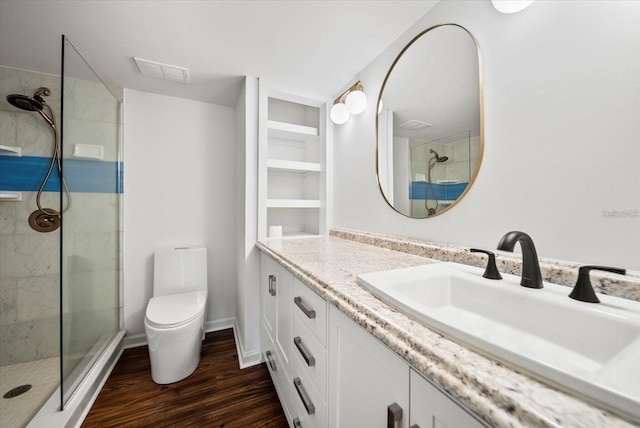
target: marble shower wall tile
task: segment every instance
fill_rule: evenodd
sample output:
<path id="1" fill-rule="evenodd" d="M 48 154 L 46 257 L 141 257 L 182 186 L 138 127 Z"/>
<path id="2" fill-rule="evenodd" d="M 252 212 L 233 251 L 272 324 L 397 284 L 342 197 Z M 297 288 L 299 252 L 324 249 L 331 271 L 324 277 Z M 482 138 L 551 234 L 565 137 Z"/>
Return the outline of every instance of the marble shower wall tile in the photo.
<path id="1" fill-rule="evenodd" d="M 59 354 L 59 318 L 51 318 L 4 324 L 0 324 L 0 356 L 0 366 L 56 356 Z"/>
<path id="2" fill-rule="evenodd" d="M 9 235 L 15 233 L 15 229 L 16 203 L 12 202 L 7 202 L 5 203 L 0 203 L 0 236 L 4 236 Z"/>
<path id="3" fill-rule="evenodd" d="M 0 242 L 0 278 L 28 278 L 36 276 L 56 275 L 60 273 L 59 258 L 60 237 L 58 231 L 40 235 L 30 234 L 19 234 L 3 236 Z"/>
<path id="4" fill-rule="evenodd" d="M 60 312 L 59 301 L 60 298 L 59 275 L 49 275 L 46 276 L 23 278 L 17 280 L 16 300 L 17 302 L 17 321 L 27 321 L 45 318 L 51 318 L 58 317 Z"/>
<path id="5" fill-rule="evenodd" d="M 107 232 L 112 232 L 118 230 L 119 195 L 111 193 L 74 193 L 72 196 L 72 203 L 68 211 L 64 213 L 65 222 L 72 224 L 72 233 Z"/>
<path id="6" fill-rule="evenodd" d="M 16 132 L 16 113 L 7 111 L 3 110 L 0 110 L 0 145 L 15 146 Z"/>
<path id="7" fill-rule="evenodd" d="M 13 278 L 0 278 L 0 324 L 11 323 L 15 322 L 17 318 L 17 280 Z"/>

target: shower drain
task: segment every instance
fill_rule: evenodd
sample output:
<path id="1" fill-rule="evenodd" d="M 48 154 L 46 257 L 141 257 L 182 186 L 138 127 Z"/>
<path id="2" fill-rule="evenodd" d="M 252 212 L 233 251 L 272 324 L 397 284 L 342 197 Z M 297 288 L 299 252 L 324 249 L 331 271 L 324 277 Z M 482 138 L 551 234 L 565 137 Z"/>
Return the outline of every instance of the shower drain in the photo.
<path id="1" fill-rule="evenodd" d="M 7 399 L 14 398 L 21 395 L 25 393 L 31 389 L 32 385 L 28 384 L 24 385 L 22 385 L 14 388 L 9 391 L 3 395 L 3 398 Z"/>

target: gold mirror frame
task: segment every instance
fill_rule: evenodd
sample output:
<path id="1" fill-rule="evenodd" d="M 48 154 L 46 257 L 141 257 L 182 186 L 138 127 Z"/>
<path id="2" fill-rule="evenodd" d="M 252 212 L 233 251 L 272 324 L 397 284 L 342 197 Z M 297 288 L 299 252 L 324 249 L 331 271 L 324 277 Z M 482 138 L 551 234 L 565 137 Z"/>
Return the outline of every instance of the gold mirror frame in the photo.
<path id="1" fill-rule="evenodd" d="M 380 138 L 380 112 L 376 112 L 376 175 L 378 183 L 378 188 L 386 203 L 395 211 L 407 217 L 417 219 L 432 218 L 447 212 L 464 198 L 474 183 L 481 165 L 484 151 L 484 132 L 483 89 L 483 80 L 482 59 L 480 50 L 476 39 L 468 30 L 460 25 L 451 23 L 446 23 L 433 26 L 416 35 L 401 51 L 394 60 L 389 69 L 385 77 L 380 90 L 376 106 L 381 106 L 382 98 L 386 86 L 390 76 L 399 61 L 408 50 L 422 37 L 428 33 L 438 28 L 450 26 L 459 28 L 469 35 L 475 46 L 476 50 L 478 69 L 479 137 L 479 150 L 474 169 L 465 188 L 454 202 L 435 214 L 422 217 L 412 216 L 400 211 L 388 200 L 381 183 L 380 162 L 381 151 Z"/>

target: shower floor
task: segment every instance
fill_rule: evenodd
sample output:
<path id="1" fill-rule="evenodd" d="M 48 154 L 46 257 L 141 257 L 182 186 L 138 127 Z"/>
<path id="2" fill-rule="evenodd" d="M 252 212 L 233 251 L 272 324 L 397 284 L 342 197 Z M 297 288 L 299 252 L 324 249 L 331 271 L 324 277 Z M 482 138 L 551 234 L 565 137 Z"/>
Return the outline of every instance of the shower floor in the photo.
<path id="1" fill-rule="evenodd" d="M 24 363 L 4 366 L 0 366 L 0 427 L 5 428 L 24 428 L 56 389 L 59 385 L 60 379 L 60 357 L 55 357 Z M 2 398 L 4 394 L 14 388 L 26 384 L 31 384 L 32 388 L 22 395 L 8 399 Z"/>

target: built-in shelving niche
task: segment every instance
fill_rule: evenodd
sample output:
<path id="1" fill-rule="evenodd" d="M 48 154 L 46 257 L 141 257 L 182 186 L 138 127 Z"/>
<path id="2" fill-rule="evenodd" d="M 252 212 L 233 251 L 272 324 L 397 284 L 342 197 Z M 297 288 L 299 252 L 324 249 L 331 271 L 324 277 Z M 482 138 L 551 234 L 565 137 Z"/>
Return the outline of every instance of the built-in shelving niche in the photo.
<path id="1" fill-rule="evenodd" d="M 326 225 L 325 199 L 326 195 L 326 172 L 325 103 L 286 94 L 265 91 L 260 94 L 267 99 L 261 101 L 261 107 L 267 110 L 261 116 L 260 158 L 259 163 L 260 174 L 259 197 L 259 239 L 266 238 L 269 226 L 282 226 L 283 237 L 290 237 L 316 235 L 325 233 Z"/>

